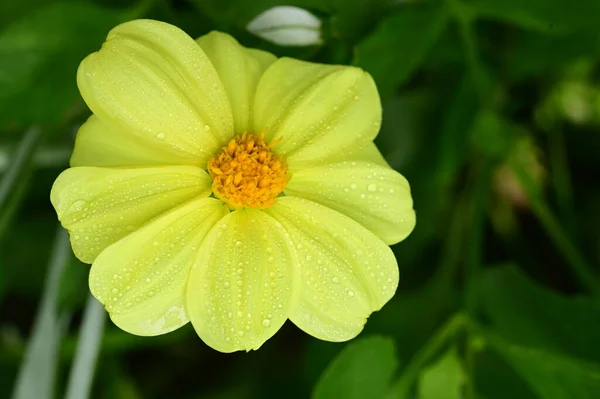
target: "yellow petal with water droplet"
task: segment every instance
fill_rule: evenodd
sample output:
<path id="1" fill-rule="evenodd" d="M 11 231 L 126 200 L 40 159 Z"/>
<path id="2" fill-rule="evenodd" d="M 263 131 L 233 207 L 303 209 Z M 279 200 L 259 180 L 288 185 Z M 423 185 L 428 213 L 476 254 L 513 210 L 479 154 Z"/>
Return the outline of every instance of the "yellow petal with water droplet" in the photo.
<path id="1" fill-rule="evenodd" d="M 83 262 L 92 263 L 98 254 L 105 248 L 134 231 L 154 217 L 190 199 L 209 195 L 211 181 L 207 173 L 197 167 L 189 166 L 170 166 L 129 169 L 88 167 L 78 167 L 67 169 L 58 177 L 53 186 L 50 197 L 61 223 L 69 232 L 74 253 Z"/>
<path id="2" fill-rule="evenodd" d="M 377 147 L 374 142 L 369 142 L 367 145 L 356 153 L 350 155 L 344 160 L 351 161 L 359 161 L 370 162 L 382 166 L 387 167 L 391 167 L 388 163 Z"/>
<path id="3" fill-rule="evenodd" d="M 231 104 L 234 121 L 234 130 L 238 135 L 250 129 L 250 122 L 256 89 L 261 76 L 267 67 L 275 61 L 276 57 L 269 53 L 258 50 L 250 50 L 243 47 L 232 37 L 224 33 L 214 31 L 197 39 L 200 45 L 213 64 L 224 86 Z"/>
<path id="4" fill-rule="evenodd" d="M 94 114 L 107 126 L 143 146 L 162 151 L 197 165 L 205 163 L 233 135 L 233 118 L 225 90 L 211 62 L 196 42 L 177 27 L 161 22 L 149 20 L 137 20 L 122 24 L 111 30 L 101 49 L 85 58 L 80 65 L 77 75 L 77 83 L 82 96 Z"/>
<path id="5" fill-rule="evenodd" d="M 222 352 L 232 352 L 240 350 L 255 350 L 278 331 L 288 317 L 290 309 L 295 303 L 297 296 L 298 270 L 296 256 L 286 231 L 271 217 L 258 209 L 241 209 L 228 214 L 210 231 L 202 245 L 188 282 L 186 307 L 190 320 L 201 339 L 211 347 Z"/>
<path id="6" fill-rule="evenodd" d="M 367 317 L 374 311 L 379 310 L 395 293 L 399 278 L 396 260 L 390 248 L 374 235 L 358 223 L 336 211 L 310 201 L 295 197 L 286 196 L 279 198 L 277 203 L 265 211 L 281 223 L 290 234 L 295 243 L 301 270 L 300 298 L 297 305 L 292 309 L 290 320 L 306 332 L 320 339 L 331 341 L 345 341 L 356 336 L 362 329 Z"/>
<path id="7" fill-rule="evenodd" d="M 254 131 L 260 132 L 268 128 L 267 139 L 282 139 L 273 149 L 286 157 L 291 170 L 301 169 L 346 158 L 351 154 L 360 150 L 376 137 L 381 123 L 381 104 L 375 84 L 371 76 L 359 68 L 311 63 L 287 58 L 281 58 L 268 68 L 261 79 L 257 89 L 253 123 Z"/>
<path id="8" fill-rule="evenodd" d="M 70 161 L 71 166 L 129 167 L 134 166 L 174 165 L 187 164 L 198 164 L 197 159 L 183 156 L 166 150 L 164 146 L 153 146 L 147 141 L 139 139 L 128 131 L 124 131 L 107 125 L 93 114 L 78 130 L 74 148 Z"/>
<path id="9" fill-rule="evenodd" d="M 416 220 L 409 184 L 402 175 L 390 168 L 366 162 L 345 161 L 332 164 L 299 171 L 294 173 L 285 190 L 286 195 L 296 196 L 312 200 L 342 213 L 357 221 L 376 235 L 389 245 L 402 241 L 411 233 L 415 226 Z"/>
<path id="10" fill-rule="evenodd" d="M 89 283 L 92 293 L 105 307 L 114 323 L 122 329 L 132 334 L 148 336 L 163 334 L 174 330 L 189 322 L 184 308 L 185 298 L 185 289 L 189 272 L 201 242 L 207 233 L 227 211 L 221 202 L 212 198 L 202 198 L 187 203 L 159 217 L 143 227 L 104 250 L 93 263 L 90 273 Z"/>

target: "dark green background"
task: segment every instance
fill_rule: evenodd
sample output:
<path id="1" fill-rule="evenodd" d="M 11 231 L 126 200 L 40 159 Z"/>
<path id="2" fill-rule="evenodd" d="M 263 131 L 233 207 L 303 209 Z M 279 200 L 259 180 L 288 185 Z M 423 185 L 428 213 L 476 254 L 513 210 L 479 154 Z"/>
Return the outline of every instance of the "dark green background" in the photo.
<path id="1" fill-rule="evenodd" d="M 152 338 L 132 337 L 107 322 L 93 388 L 93 398 L 306 398 L 380 398 L 385 397 L 458 398 L 461 391 L 469 398 L 600 398 L 600 284 L 596 276 L 600 257 L 600 0 L 456 0 L 422 1 L 362 0 L 291 0 L 285 3 L 308 9 L 323 21 L 323 45 L 300 48 L 279 47 L 250 34 L 244 27 L 256 16 L 281 0 L 186 0 L 96 1 L 5 0 L 0 3 L 0 186 L 7 190 L 0 197 L 0 397 L 10 397 L 40 299 L 57 224 L 48 196 L 53 180 L 66 166 L 76 130 L 89 114 L 76 89 L 75 72 L 84 56 L 98 49 L 109 30 L 118 23 L 137 18 L 153 18 L 173 23 L 195 37 L 216 29 L 232 34 L 244 45 L 317 62 L 350 64 L 362 67 L 375 77 L 384 105 L 383 127 L 376 141 L 389 163 L 407 177 L 412 187 L 418 226 L 409 238 L 393 247 L 400 269 L 400 287 L 394 299 L 370 318 L 362 335 L 350 344 L 326 343 L 306 335 L 289 323 L 257 352 L 223 355 L 205 346 L 189 326 L 168 335 Z M 59 352 L 56 396 L 62 398 L 86 299 L 88 267 L 72 259 L 61 279 L 58 311 L 70 318 Z M 33 128 L 40 131 L 27 146 L 25 133 Z M 319 378 L 335 356 L 343 350 L 317 384 Z M 28 147 L 16 157 L 17 147 Z M 457 313 L 459 318 L 444 326 Z"/>

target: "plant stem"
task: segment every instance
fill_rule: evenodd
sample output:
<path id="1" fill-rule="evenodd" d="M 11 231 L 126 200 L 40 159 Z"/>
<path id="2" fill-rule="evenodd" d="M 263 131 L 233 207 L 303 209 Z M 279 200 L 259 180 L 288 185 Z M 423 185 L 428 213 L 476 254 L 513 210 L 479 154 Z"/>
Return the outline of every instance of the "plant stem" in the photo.
<path id="1" fill-rule="evenodd" d="M 475 35 L 473 31 L 473 24 L 474 16 L 472 12 L 465 3 L 459 0 L 445 0 L 458 25 L 460 37 L 463 44 L 465 55 L 465 59 L 479 96 L 479 100 L 482 105 L 489 103 L 490 99 L 489 92 L 489 86 L 482 62 L 479 57 Z"/>
<path id="2" fill-rule="evenodd" d="M 564 257 L 570 267 L 578 279 L 580 284 L 597 297 L 600 297 L 600 284 L 598 279 L 591 266 L 579 251 L 571 242 L 550 210 L 548 206 L 536 188 L 535 184 L 530 176 L 520 165 L 513 163 L 511 166 L 527 194 L 531 202 L 532 210 L 556 246 L 558 250 Z"/>
<path id="3" fill-rule="evenodd" d="M 574 218 L 572 192 L 572 186 L 570 177 L 563 133 L 561 127 L 554 127 L 548 130 L 548 150 L 551 174 L 553 181 L 553 185 L 560 212 L 560 218 L 563 224 L 566 224 L 567 230 L 572 238 L 575 233 L 574 224 Z"/>
<path id="4" fill-rule="evenodd" d="M 471 200 L 471 205 L 472 213 L 470 219 L 468 245 L 466 252 L 465 271 L 466 284 L 465 297 L 465 311 L 469 318 L 475 320 L 477 311 L 478 285 L 480 278 L 481 269 L 484 232 L 484 213 L 487 206 L 488 195 L 492 170 L 492 162 L 485 162 L 477 177 Z M 466 348 L 465 359 L 466 367 L 468 374 L 466 397 L 471 399 L 475 398 L 475 375 L 474 371 L 475 365 L 474 352 L 471 344 L 467 343 Z M 472 335 L 472 329 L 468 326 L 468 335 Z"/>

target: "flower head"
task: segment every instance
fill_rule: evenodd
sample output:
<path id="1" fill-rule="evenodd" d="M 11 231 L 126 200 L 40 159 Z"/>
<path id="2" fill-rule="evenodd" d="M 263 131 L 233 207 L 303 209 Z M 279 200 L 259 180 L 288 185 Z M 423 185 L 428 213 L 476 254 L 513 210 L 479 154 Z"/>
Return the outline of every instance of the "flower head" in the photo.
<path id="1" fill-rule="evenodd" d="M 89 281 L 91 292 L 103 304 L 117 326 L 136 335 L 155 335 L 170 332 L 191 321 L 198 335 L 210 346 L 222 352 L 257 349 L 289 319 L 312 336 L 331 341 L 344 341 L 358 335 L 371 312 L 378 310 L 394 295 L 399 280 L 396 260 L 388 245 L 401 241 L 413 230 L 415 219 L 408 181 L 387 165 L 372 142 L 380 128 L 381 108 L 373 78 L 358 68 L 302 62 L 243 47 L 227 34 L 213 32 L 195 41 L 173 25 L 149 20 L 137 20 L 115 27 L 100 50 L 82 61 L 77 76 L 79 90 L 93 114 L 78 132 L 70 167 L 57 178 L 50 197 L 62 224 L 69 232 L 73 249 L 79 259 L 92 264 Z"/>

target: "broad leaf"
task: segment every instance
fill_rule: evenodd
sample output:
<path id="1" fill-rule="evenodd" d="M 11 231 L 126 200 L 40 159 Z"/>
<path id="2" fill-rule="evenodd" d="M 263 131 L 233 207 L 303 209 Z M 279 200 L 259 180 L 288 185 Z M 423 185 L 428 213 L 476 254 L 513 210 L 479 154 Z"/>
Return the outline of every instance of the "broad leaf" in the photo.
<path id="1" fill-rule="evenodd" d="M 457 355 L 456 347 L 449 350 L 438 360 L 423 371 L 419 377 L 418 384 L 419 399 L 460 399 L 462 396 L 462 387 L 465 381 L 466 377 L 465 371 L 461 362 Z"/>
<path id="2" fill-rule="evenodd" d="M 378 86 L 380 93 L 384 98 L 392 94 L 394 89 L 407 81 L 418 68 L 424 57 L 442 33 L 447 24 L 449 14 L 445 7 L 427 7 L 419 8 L 404 9 L 382 20 L 376 30 L 357 45 L 355 64 L 372 74 Z"/>
<path id="3" fill-rule="evenodd" d="M 329 399 L 333 398 L 356 399 L 368 398 L 373 399 L 384 398 L 391 379 L 397 366 L 394 344 L 392 339 L 375 336 L 362 338 L 348 344 L 346 348 L 335 358 L 323 373 L 313 392 L 313 399 Z"/>
<path id="4" fill-rule="evenodd" d="M 596 31 L 600 15 L 600 3 L 596 0 L 579 0 L 570 2 L 562 0 L 470 0 L 466 5 L 477 15 L 507 22 L 527 28 L 548 32 L 558 32 L 582 30 Z"/>
<path id="5" fill-rule="evenodd" d="M 514 266 L 508 266 L 486 270 L 483 274 L 480 289 L 480 301 L 484 314 L 496 331 L 515 343 L 574 355 L 589 360 L 600 361 L 600 305 L 586 298 L 568 297 L 561 295 L 530 280 Z"/>

